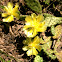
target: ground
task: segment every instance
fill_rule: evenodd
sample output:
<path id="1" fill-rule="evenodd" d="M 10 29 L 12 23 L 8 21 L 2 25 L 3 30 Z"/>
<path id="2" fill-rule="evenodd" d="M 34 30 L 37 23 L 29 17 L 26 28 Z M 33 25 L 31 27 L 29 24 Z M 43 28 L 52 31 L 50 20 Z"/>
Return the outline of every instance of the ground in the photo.
<path id="1" fill-rule="evenodd" d="M 2 58 L 7 62 L 9 60 L 11 60 L 11 62 L 22 62 L 20 61 L 25 62 L 32 62 L 32 61 L 34 57 L 35 56 L 30 56 L 30 57 L 25 54 L 27 53 L 22 50 L 23 45 L 22 41 L 26 38 L 26 36 L 22 30 L 25 22 L 24 19 L 26 17 L 21 17 L 20 20 L 14 19 L 14 21 L 9 23 L 5 23 L 5 21 L 3 24 L 2 20 L 2 16 L 1 15 L 0 17 L 0 22 L 1 20 L 0 27 L 0 54 L 1 58 Z M 42 4 L 43 6 L 42 10 L 43 8 L 42 12 L 44 13 L 48 13 L 53 15 L 57 17 L 62 17 L 62 3 L 59 3 L 59 2 L 55 0 L 48 5 L 46 5 L 46 4 L 41 2 L 41 0 L 39 0 L 40 4 Z M 0 1 L 0 5 L 1 7 L 3 5 L 7 5 L 7 4 L 9 1 L 14 3 L 14 4 L 18 2 L 20 6 L 19 7 L 20 13 L 23 15 L 29 15 L 27 14 L 31 15 L 30 14 L 35 12 L 37 15 L 38 13 L 29 8 L 26 4 L 24 0 L 2 0 Z M 0 16 L 3 11 L 3 9 L 0 7 Z M 54 2 L 55 7 L 53 7 L 53 4 Z M 53 60 L 51 61 L 51 60 L 48 62 L 52 62 L 52 61 L 55 62 Z M 41 35 L 42 34 L 38 35 L 41 36 Z M 57 62 L 59 61 L 57 60 L 56 60 Z"/>

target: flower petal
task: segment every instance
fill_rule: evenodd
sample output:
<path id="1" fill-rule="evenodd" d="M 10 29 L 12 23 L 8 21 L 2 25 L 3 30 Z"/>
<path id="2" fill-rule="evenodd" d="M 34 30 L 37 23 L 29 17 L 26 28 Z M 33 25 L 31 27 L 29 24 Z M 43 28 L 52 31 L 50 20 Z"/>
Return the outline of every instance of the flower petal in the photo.
<path id="1" fill-rule="evenodd" d="M 37 44 L 35 47 L 40 53 L 41 50 L 41 45 Z"/>
<path id="2" fill-rule="evenodd" d="M 6 13 L 2 13 L 2 17 L 5 17 L 9 15 Z"/>
<path id="3" fill-rule="evenodd" d="M 29 30 L 26 30 L 24 31 L 27 36 L 27 37 L 31 37 L 32 35 L 32 30 L 28 31 Z"/>
<path id="4" fill-rule="evenodd" d="M 28 22 L 32 21 L 32 20 L 31 16 L 26 16 L 25 21 Z"/>
<path id="5" fill-rule="evenodd" d="M 15 13 L 12 14 L 12 15 L 19 19 L 20 18 L 19 14 Z"/>
<path id="6" fill-rule="evenodd" d="M 19 5 L 17 3 L 13 9 L 13 13 L 18 12 L 18 9 Z"/>
<path id="7" fill-rule="evenodd" d="M 8 12 L 8 9 L 5 5 L 4 7 L 4 11 Z"/>
<path id="8" fill-rule="evenodd" d="M 23 41 L 23 44 L 29 45 L 31 42 L 31 38 L 25 38 L 27 39 Z"/>
<path id="9" fill-rule="evenodd" d="M 46 26 L 43 26 L 37 31 L 41 32 L 45 32 L 46 30 Z"/>
<path id="10" fill-rule="evenodd" d="M 13 7 L 13 4 L 9 2 L 7 6 L 9 11 L 12 11 Z"/>
<path id="11" fill-rule="evenodd" d="M 30 27 L 32 26 L 28 25 L 30 26 L 26 25 L 25 25 L 23 29 L 24 30 L 26 30 Z"/>
<path id="12" fill-rule="evenodd" d="M 34 37 L 37 33 L 36 29 L 35 29 L 31 28 L 33 29 L 27 30 L 24 31 L 28 38 L 29 37 Z"/>
<path id="13" fill-rule="evenodd" d="M 37 17 L 35 13 L 31 14 L 31 15 L 33 22 L 36 22 L 36 17 Z"/>
<path id="14" fill-rule="evenodd" d="M 45 25 L 45 21 L 44 21 L 40 23 L 40 27 L 43 27 L 41 26 Z"/>
<path id="15" fill-rule="evenodd" d="M 24 46 L 22 49 L 25 51 L 26 51 L 30 48 L 28 46 Z"/>
<path id="16" fill-rule="evenodd" d="M 3 19 L 3 22 L 10 22 L 14 20 L 13 17 L 13 15 L 9 16 L 8 17 Z"/>
<path id="17" fill-rule="evenodd" d="M 38 53 L 36 49 L 35 48 L 31 48 L 33 49 L 29 49 L 27 52 L 28 57 L 29 56 L 33 55 L 37 55 Z"/>
<path id="18" fill-rule="evenodd" d="M 37 22 L 41 22 L 44 18 L 43 15 L 38 15 L 37 18 Z"/>
<path id="19" fill-rule="evenodd" d="M 36 18 L 36 14 L 34 13 L 32 14 L 31 15 L 32 18 Z"/>
<path id="20" fill-rule="evenodd" d="M 40 42 L 39 38 L 40 39 L 38 36 L 36 36 L 33 41 L 33 43 L 39 44 Z"/>

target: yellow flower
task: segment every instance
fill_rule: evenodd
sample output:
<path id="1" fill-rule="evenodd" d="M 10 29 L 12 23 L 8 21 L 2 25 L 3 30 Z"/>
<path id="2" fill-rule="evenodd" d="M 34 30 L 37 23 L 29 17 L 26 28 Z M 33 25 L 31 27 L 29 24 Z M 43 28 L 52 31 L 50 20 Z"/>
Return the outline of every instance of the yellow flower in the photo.
<path id="1" fill-rule="evenodd" d="M 9 2 L 6 7 L 5 5 L 4 7 L 4 11 L 7 13 L 2 13 L 2 17 L 6 17 L 3 19 L 3 22 L 10 22 L 14 20 L 14 16 L 19 19 L 19 14 L 16 12 L 20 12 L 18 10 L 18 8 L 19 7 L 17 3 L 13 9 L 13 4 Z"/>
<path id="2" fill-rule="evenodd" d="M 39 32 L 44 32 L 46 30 L 46 26 L 44 24 L 46 23 L 42 20 L 44 19 L 43 15 L 38 15 L 38 16 L 34 13 L 32 14 L 30 15 L 32 16 L 27 16 L 25 19 L 26 22 L 24 28 L 23 29 L 25 33 L 27 36 L 28 37 L 33 37 Z"/>
<path id="3" fill-rule="evenodd" d="M 23 41 L 24 42 L 22 43 L 26 45 L 22 48 L 25 52 L 26 51 L 28 52 L 26 52 L 28 56 L 35 55 L 37 55 L 39 50 L 40 53 L 41 50 L 40 39 L 37 35 L 34 39 L 28 38 L 27 39 Z M 29 51 L 27 51 L 27 50 L 28 50 Z M 37 50 L 38 50 L 38 51 L 37 52 Z"/>

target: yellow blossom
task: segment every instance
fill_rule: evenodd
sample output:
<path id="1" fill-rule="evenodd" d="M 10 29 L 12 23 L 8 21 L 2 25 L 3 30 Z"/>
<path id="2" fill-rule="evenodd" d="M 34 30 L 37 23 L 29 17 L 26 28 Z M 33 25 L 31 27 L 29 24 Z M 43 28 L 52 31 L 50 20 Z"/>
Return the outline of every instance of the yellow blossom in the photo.
<path id="1" fill-rule="evenodd" d="M 28 37 L 33 37 L 39 32 L 44 32 L 46 30 L 45 21 L 42 20 L 44 19 L 43 15 L 38 15 L 38 16 L 34 13 L 32 14 L 30 15 L 32 16 L 27 16 L 25 19 L 26 22 L 24 28 L 23 29 L 25 33 L 27 36 Z"/>
<path id="2" fill-rule="evenodd" d="M 22 44 L 26 45 L 22 48 L 24 51 L 28 51 L 26 52 L 28 56 L 35 55 L 37 55 L 39 50 L 40 53 L 41 50 L 40 39 L 37 35 L 34 39 L 28 38 L 22 42 L 24 43 Z M 38 50 L 38 51 L 37 52 L 37 50 Z"/>
<path id="3" fill-rule="evenodd" d="M 19 14 L 16 12 L 20 12 L 18 10 L 18 8 L 19 7 L 17 3 L 13 9 L 13 4 L 9 2 L 6 7 L 5 5 L 4 8 L 5 13 L 2 13 L 2 17 L 6 17 L 3 19 L 3 22 L 9 22 L 14 21 L 14 16 L 19 19 Z"/>

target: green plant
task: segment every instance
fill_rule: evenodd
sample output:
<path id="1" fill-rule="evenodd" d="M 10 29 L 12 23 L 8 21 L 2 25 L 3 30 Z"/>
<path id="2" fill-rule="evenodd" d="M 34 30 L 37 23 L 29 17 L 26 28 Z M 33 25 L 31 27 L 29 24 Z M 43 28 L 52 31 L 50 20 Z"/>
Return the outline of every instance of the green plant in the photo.
<path id="1" fill-rule="evenodd" d="M 6 17 L 3 19 L 3 22 L 10 22 L 14 20 L 14 16 L 19 19 L 20 18 L 20 19 L 23 18 L 25 19 L 25 24 L 23 28 L 24 33 L 27 35 L 26 40 L 23 40 L 24 47 L 22 48 L 24 51 L 28 51 L 26 52 L 27 54 L 27 56 L 35 55 L 37 57 L 34 58 L 34 62 L 43 62 L 43 57 L 40 57 L 38 54 L 39 52 L 43 50 L 45 52 L 43 53 L 47 53 L 45 54 L 52 59 L 54 59 L 58 58 L 59 55 L 60 57 L 59 61 L 62 61 L 61 58 L 62 58 L 61 53 L 62 55 L 62 50 L 59 54 L 57 51 L 57 48 L 55 47 L 58 47 L 57 43 L 59 44 L 59 42 L 57 42 L 53 51 L 51 48 L 52 44 L 54 41 L 51 40 L 51 37 L 53 37 L 53 40 L 59 38 L 62 33 L 62 26 L 60 24 L 62 23 L 62 17 L 56 17 L 50 14 L 46 13 L 41 14 L 42 12 L 42 7 L 39 1 L 37 0 L 25 0 L 26 5 L 30 8 L 32 9 L 30 10 L 34 10 L 33 11 L 38 13 L 34 14 L 36 13 L 32 13 L 30 17 L 30 15 L 22 15 L 20 16 L 20 12 L 18 10 L 19 5 L 17 3 L 14 8 L 13 5 L 13 4 L 9 2 L 8 5 L 3 7 L 4 6 L 0 6 L 2 8 L 3 8 L 6 13 L 2 13 L 2 17 Z M 46 29 L 49 27 L 51 27 L 51 32 L 49 32 L 53 34 L 53 36 L 46 37 L 46 35 L 43 36 L 42 35 L 40 39 L 39 36 L 35 36 L 40 32 L 41 32 L 41 34 L 46 31 Z M 44 0 L 42 1 L 46 3 L 45 4 L 49 5 L 51 1 L 52 1 L 54 0 L 49 1 L 51 0 Z M 3 62 L 5 62 L 5 60 L 0 57 L 0 60 Z M 17 62 L 18 60 L 14 58 Z M 12 61 L 10 60 L 8 61 L 6 62 L 8 62 Z M 35 15 L 38 14 L 40 15 Z M 59 25 L 57 25 L 58 23 Z"/>

